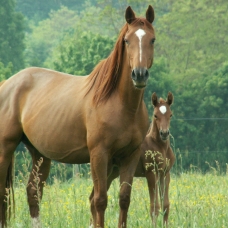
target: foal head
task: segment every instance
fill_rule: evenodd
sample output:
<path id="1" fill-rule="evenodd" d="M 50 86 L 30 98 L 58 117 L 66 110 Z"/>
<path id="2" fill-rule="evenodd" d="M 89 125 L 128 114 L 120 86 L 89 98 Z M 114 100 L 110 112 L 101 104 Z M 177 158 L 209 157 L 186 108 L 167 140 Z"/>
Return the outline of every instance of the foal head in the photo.
<path id="1" fill-rule="evenodd" d="M 146 18 L 136 18 L 134 12 L 130 6 L 126 9 L 125 16 L 127 23 L 128 28 L 124 38 L 126 50 L 127 50 L 127 54 L 129 61 L 130 67 L 132 71 L 131 76 L 133 83 L 136 88 L 145 88 L 149 74 L 148 69 L 152 66 L 154 49 L 155 35 L 152 23 L 154 20 L 154 11 L 150 4 L 146 12 Z"/>
<path id="2" fill-rule="evenodd" d="M 159 132 L 160 138 L 164 141 L 168 139 L 169 135 L 170 120 L 172 116 L 172 112 L 170 108 L 171 104 L 172 105 L 174 98 L 172 93 L 170 91 L 167 96 L 166 102 L 165 100 L 161 98 L 158 100 L 156 93 L 153 93 L 152 96 L 152 103 L 154 107 L 154 111 L 153 116 L 154 117 L 153 121 L 155 121 L 157 128 Z"/>

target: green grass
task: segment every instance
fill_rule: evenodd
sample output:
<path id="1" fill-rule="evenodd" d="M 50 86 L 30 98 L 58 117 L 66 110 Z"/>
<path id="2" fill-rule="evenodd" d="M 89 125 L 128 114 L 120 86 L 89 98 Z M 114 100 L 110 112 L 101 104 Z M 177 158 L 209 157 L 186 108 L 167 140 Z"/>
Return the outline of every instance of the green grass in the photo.
<path id="1" fill-rule="evenodd" d="M 190 173 L 184 173 L 178 176 L 171 175 L 170 192 L 170 200 L 171 204 L 170 208 L 169 227 L 180 228 L 223 228 L 227 227 L 228 221 L 228 196 L 227 192 L 228 182 L 228 175 L 218 175 L 215 173 L 210 173 L 205 175 L 195 172 Z M 44 196 L 41 205 L 41 219 L 43 228 L 80 228 L 89 227 L 90 209 L 88 198 L 92 188 L 92 181 L 89 179 L 76 178 L 70 182 L 60 183 L 57 181 L 52 185 L 47 185 L 44 189 Z M 130 209 L 128 215 L 128 227 L 133 228 L 147 228 L 152 227 L 149 215 L 149 198 L 147 184 L 145 178 L 135 178 L 133 186 Z M 24 228 L 30 227 L 30 222 L 29 211 L 26 198 L 26 183 L 24 179 L 17 179 L 15 185 L 16 216 L 10 221 L 10 227 L 15 228 L 23 227 Z M 117 180 L 113 182 L 108 194 L 108 207 L 106 211 L 106 216 L 105 220 L 107 228 L 117 227 L 118 222 L 119 208 L 118 204 L 119 182 Z M 158 227 L 162 227 L 162 216 L 159 216 L 158 223 Z"/>

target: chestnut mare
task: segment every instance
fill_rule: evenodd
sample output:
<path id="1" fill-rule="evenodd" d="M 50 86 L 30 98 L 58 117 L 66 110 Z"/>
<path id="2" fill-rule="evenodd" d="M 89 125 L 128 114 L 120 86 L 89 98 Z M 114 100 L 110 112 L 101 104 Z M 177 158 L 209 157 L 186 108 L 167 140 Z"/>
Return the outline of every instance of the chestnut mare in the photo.
<path id="1" fill-rule="evenodd" d="M 149 130 L 141 146 L 141 152 L 140 159 L 135 172 L 134 177 L 146 177 L 148 185 L 150 200 L 150 214 L 152 218 L 152 223 L 156 228 L 156 221 L 159 214 L 159 208 L 158 192 L 160 195 L 160 204 L 163 208 L 163 221 L 165 226 L 168 226 L 169 206 L 169 195 L 168 197 L 170 178 L 170 171 L 175 161 L 175 157 L 172 149 L 170 145 L 169 134 L 170 120 L 172 116 L 172 112 L 170 108 L 172 104 L 174 99 L 173 94 L 169 92 L 166 101 L 162 98 L 158 99 L 156 93 L 152 93 L 152 104 L 154 108 L 153 116 L 153 120 Z M 112 181 L 119 176 L 119 170 L 117 166 L 113 166 L 113 171 L 108 177 L 108 189 L 110 186 Z M 92 191 L 90 198 L 93 199 L 93 193 Z"/>
<path id="2" fill-rule="evenodd" d="M 39 175 L 38 190 L 34 188 L 34 172 L 31 172 L 27 188 L 27 196 L 33 227 L 40 227 L 39 214 L 39 198 L 41 199 L 43 191 L 43 185 L 49 174 L 51 160 L 67 163 L 81 164 L 90 162 L 94 188 L 94 195 L 91 205 L 94 227 L 104 227 L 104 216 L 107 205 L 107 178 L 114 162 L 119 168 L 121 185 L 119 199 L 120 210 L 118 227 L 127 227 L 127 214 L 130 202 L 131 188 L 134 174 L 140 155 L 140 145 L 145 137 L 149 125 L 147 109 L 143 100 L 144 91 L 149 75 L 148 69 L 152 66 L 154 49 L 155 33 L 152 24 L 154 20 L 154 10 L 150 5 L 146 12 L 146 18 L 136 18 L 134 11 L 129 6 L 126 10 L 125 15 L 126 23 L 121 30 L 113 50 L 107 59 L 100 62 L 88 76 L 75 76 L 46 69 L 33 67 L 22 70 L 4 82 L 0 88 L 0 216 L 1 227 L 5 227 L 8 217 L 7 213 L 8 207 L 6 198 L 7 190 L 13 192 L 12 179 L 13 154 L 17 146 L 21 141 L 25 144 L 32 156 L 33 166 L 35 170 L 40 159 L 42 163 L 39 169 Z"/>

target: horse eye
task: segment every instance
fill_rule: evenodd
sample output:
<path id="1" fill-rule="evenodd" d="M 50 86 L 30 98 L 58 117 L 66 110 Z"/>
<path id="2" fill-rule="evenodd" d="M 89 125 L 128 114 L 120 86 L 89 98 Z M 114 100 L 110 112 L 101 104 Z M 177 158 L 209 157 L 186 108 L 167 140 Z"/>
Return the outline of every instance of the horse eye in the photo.
<path id="1" fill-rule="evenodd" d="M 156 39 L 154 37 L 151 41 L 151 42 L 153 45 Z"/>
<path id="2" fill-rule="evenodd" d="M 154 118 L 157 119 L 157 117 L 158 116 L 154 115 Z"/>
<path id="3" fill-rule="evenodd" d="M 171 113 L 170 117 L 171 119 L 173 115 Z"/>
<path id="4" fill-rule="evenodd" d="M 129 44 L 129 41 L 126 39 L 124 39 L 124 42 L 127 44 Z"/>

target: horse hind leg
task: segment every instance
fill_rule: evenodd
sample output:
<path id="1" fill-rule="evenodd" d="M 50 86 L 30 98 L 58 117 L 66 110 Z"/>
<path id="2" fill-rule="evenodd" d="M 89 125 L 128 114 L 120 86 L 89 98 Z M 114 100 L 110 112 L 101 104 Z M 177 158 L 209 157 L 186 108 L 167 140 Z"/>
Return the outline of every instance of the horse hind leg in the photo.
<path id="1" fill-rule="evenodd" d="M 13 183 L 13 171 L 12 173 L 13 167 L 13 154 L 16 148 L 19 143 L 19 140 L 0 139 L 0 227 L 2 228 L 6 226 L 7 224 L 7 219 L 10 219 L 10 211 L 13 206 L 14 208 L 14 204 Z"/>
<path id="2" fill-rule="evenodd" d="M 51 160 L 45 157 L 41 154 L 38 151 L 28 140 L 24 141 L 23 141 L 30 153 L 32 157 L 32 163 L 33 163 L 27 187 L 27 198 L 29 206 L 30 214 L 30 215 L 32 219 L 32 227 L 35 228 L 40 228 L 41 224 L 39 218 L 39 212 L 40 214 L 39 206 L 41 202 L 43 191 L 44 184 L 49 174 L 51 162 Z"/>

